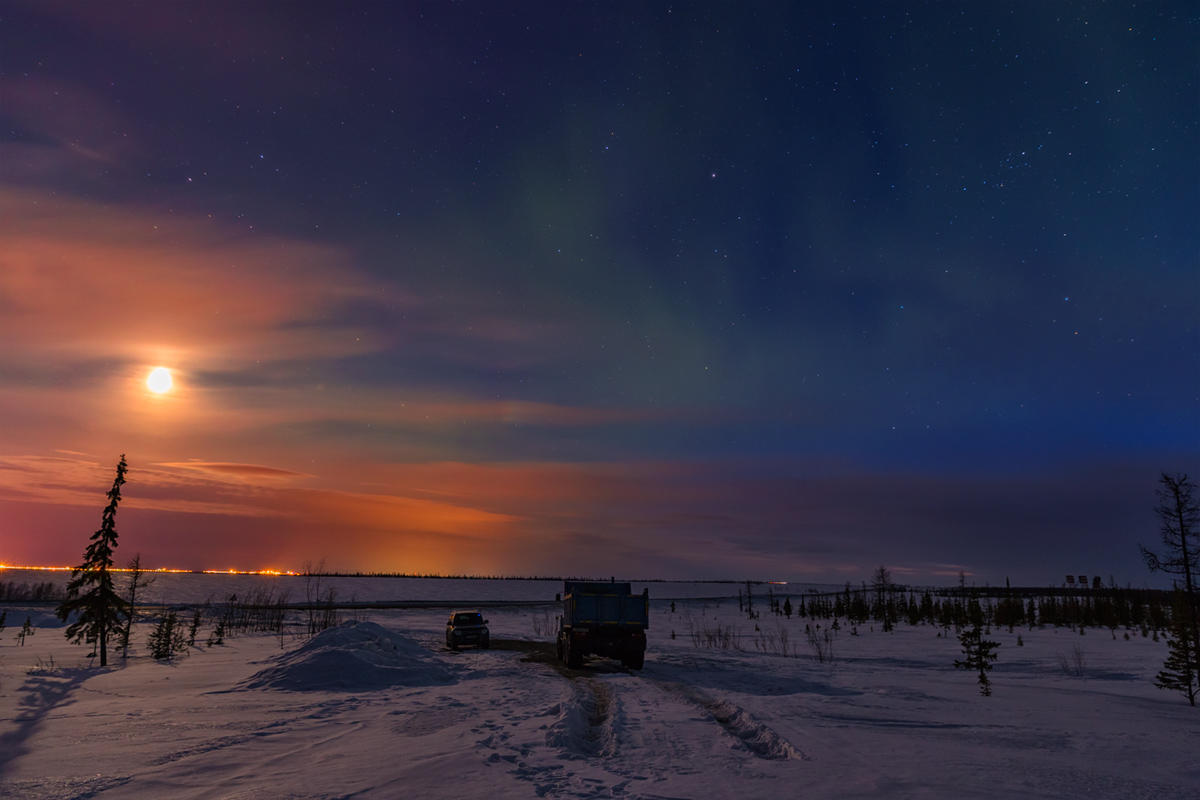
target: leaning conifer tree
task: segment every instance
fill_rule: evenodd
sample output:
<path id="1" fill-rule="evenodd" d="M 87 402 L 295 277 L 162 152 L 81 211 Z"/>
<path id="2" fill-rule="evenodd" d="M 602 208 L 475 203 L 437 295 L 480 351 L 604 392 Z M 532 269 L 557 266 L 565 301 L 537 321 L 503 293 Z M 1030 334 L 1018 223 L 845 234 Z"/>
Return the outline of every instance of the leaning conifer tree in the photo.
<path id="1" fill-rule="evenodd" d="M 113 562 L 113 551 L 117 545 L 115 518 L 127 469 L 123 454 L 117 466 L 117 476 L 108 494 L 109 502 L 103 513 L 101 528 L 93 534 L 84 555 L 84 563 L 72 570 L 72 577 L 67 586 L 67 598 L 57 609 L 57 617 L 67 623 L 74 614 L 77 619 L 66 629 L 66 638 L 75 644 L 82 640 L 95 644 L 100 656 L 100 666 L 107 666 L 107 646 L 110 635 L 117 635 L 122 629 L 121 623 L 127 612 L 126 604 L 115 589 L 112 576 Z"/>

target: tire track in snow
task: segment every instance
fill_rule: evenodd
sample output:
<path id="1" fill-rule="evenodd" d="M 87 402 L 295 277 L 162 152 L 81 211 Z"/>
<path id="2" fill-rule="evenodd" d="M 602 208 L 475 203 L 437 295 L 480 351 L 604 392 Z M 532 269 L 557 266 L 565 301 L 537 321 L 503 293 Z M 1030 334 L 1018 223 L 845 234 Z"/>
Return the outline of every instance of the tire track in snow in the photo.
<path id="1" fill-rule="evenodd" d="M 487 736 L 476 741 L 477 746 L 493 751 L 485 758 L 488 764 L 507 767 L 506 772 L 518 780 L 529 785 L 537 797 L 576 798 L 580 800 L 620 796 L 634 798 L 638 796 L 624 794 L 624 788 L 630 781 L 626 779 L 613 782 L 603 766 L 617 754 L 617 729 L 620 720 L 619 703 L 610 689 L 590 679 L 570 680 L 571 693 L 567 698 L 525 718 L 525 722 L 535 722 L 537 718 L 547 719 L 546 723 L 540 725 L 539 741 L 530 739 L 517 730 L 486 720 L 472 730 Z"/>
<path id="2" fill-rule="evenodd" d="M 547 743 L 584 755 L 614 756 L 617 752 L 618 738 L 608 711 L 613 702 L 613 696 L 608 684 L 598 682 L 575 671 L 560 669 L 560 673 L 570 680 L 575 691 L 578 710 L 569 709 L 560 713 L 560 721 L 547 736 Z M 701 709 L 728 734 L 753 755 L 766 760 L 809 760 L 807 756 L 781 735 L 736 704 L 713 698 L 692 686 L 655 680 L 622 668 L 624 673 L 659 687 L 667 693 Z M 589 724 L 585 726 L 579 721 L 583 714 L 587 715 Z"/>
<path id="3" fill-rule="evenodd" d="M 645 793 L 661 765 L 662 747 L 676 752 L 674 758 L 692 759 L 698 755 L 697 744 L 705 737 L 700 730 L 719 731 L 718 738 L 734 740 L 734 750 L 765 761 L 809 760 L 782 735 L 734 703 L 716 699 L 687 684 L 653 679 L 645 674 L 622 669 L 613 671 L 567 670 L 550 657 L 521 659 L 555 669 L 572 689 L 569 695 L 533 716 L 549 718 L 537 742 L 526 739 L 519 748 L 508 731 L 494 729 L 476 744 L 492 751 L 485 760 L 492 765 L 507 765 L 507 774 L 529 785 L 538 797 L 598 798 L 602 797 L 655 798 L 661 795 Z M 669 707 L 688 710 L 685 717 L 699 726 L 695 733 L 679 738 L 680 731 L 669 720 L 683 721 L 679 713 L 665 713 Z M 633 702 L 632 718 L 626 719 L 625 702 Z M 556 751 L 556 761 L 548 762 L 545 757 Z"/>
<path id="4" fill-rule="evenodd" d="M 808 758 L 785 738 L 768 726 L 755 718 L 749 712 L 733 703 L 713 698 L 693 687 L 682 684 L 659 683 L 660 688 L 669 694 L 703 710 L 721 727 L 726 734 L 732 737 L 753 755 L 766 760 L 808 760 Z"/>

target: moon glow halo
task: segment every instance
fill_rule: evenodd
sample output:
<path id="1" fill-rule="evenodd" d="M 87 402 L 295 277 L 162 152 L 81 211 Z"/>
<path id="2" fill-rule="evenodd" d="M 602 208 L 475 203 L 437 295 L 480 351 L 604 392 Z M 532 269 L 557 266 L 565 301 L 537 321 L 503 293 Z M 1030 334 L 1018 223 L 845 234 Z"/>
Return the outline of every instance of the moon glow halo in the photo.
<path id="1" fill-rule="evenodd" d="M 170 370 L 164 367 L 156 367 L 148 376 L 146 382 L 148 388 L 153 392 L 157 394 L 162 394 L 168 391 L 172 388 L 173 383 Z"/>

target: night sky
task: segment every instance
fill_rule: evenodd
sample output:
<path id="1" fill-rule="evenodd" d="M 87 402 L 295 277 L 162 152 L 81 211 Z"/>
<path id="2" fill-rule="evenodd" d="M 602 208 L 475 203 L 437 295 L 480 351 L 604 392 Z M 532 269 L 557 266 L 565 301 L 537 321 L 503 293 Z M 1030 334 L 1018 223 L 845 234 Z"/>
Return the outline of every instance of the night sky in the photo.
<path id="1" fill-rule="evenodd" d="M 345 571 L 857 581 L 884 563 L 901 582 L 1058 583 L 1069 572 L 1152 585 L 1136 545 L 1156 544 L 1155 487 L 1160 471 L 1200 473 L 1200 20 L 1194 3 L 67 3 L 1 1 L 0 21 L 0 562 L 47 565 L 78 564 L 123 452 L 131 467 L 118 519 L 122 557 L 161 567 L 297 569 L 307 560 Z M 145 378 L 155 366 L 172 370 L 173 389 L 155 395 Z"/>

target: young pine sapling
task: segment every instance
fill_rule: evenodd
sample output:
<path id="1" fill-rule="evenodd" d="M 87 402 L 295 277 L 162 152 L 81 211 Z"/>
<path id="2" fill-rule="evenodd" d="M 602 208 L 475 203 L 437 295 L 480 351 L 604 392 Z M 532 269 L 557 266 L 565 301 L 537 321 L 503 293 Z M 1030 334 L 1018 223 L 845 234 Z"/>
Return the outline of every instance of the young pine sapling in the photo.
<path id="1" fill-rule="evenodd" d="M 31 622 L 31 618 L 28 617 L 16 637 L 22 646 L 24 645 L 26 637 L 34 635 L 35 631 Z"/>
<path id="2" fill-rule="evenodd" d="M 964 660 L 955 660 L 954 667 L 978 672 L 978 680 L 982 696 L 991 696 L 991 685 L 987 674 L 993 667 L 992 663 L 997 657 L 995 650 L 1001 645 L 997 642 L 984 639 L 981 625 L 976 623 L 972 628 L 964 628 L 958 637 L 964 653 Z"/>

